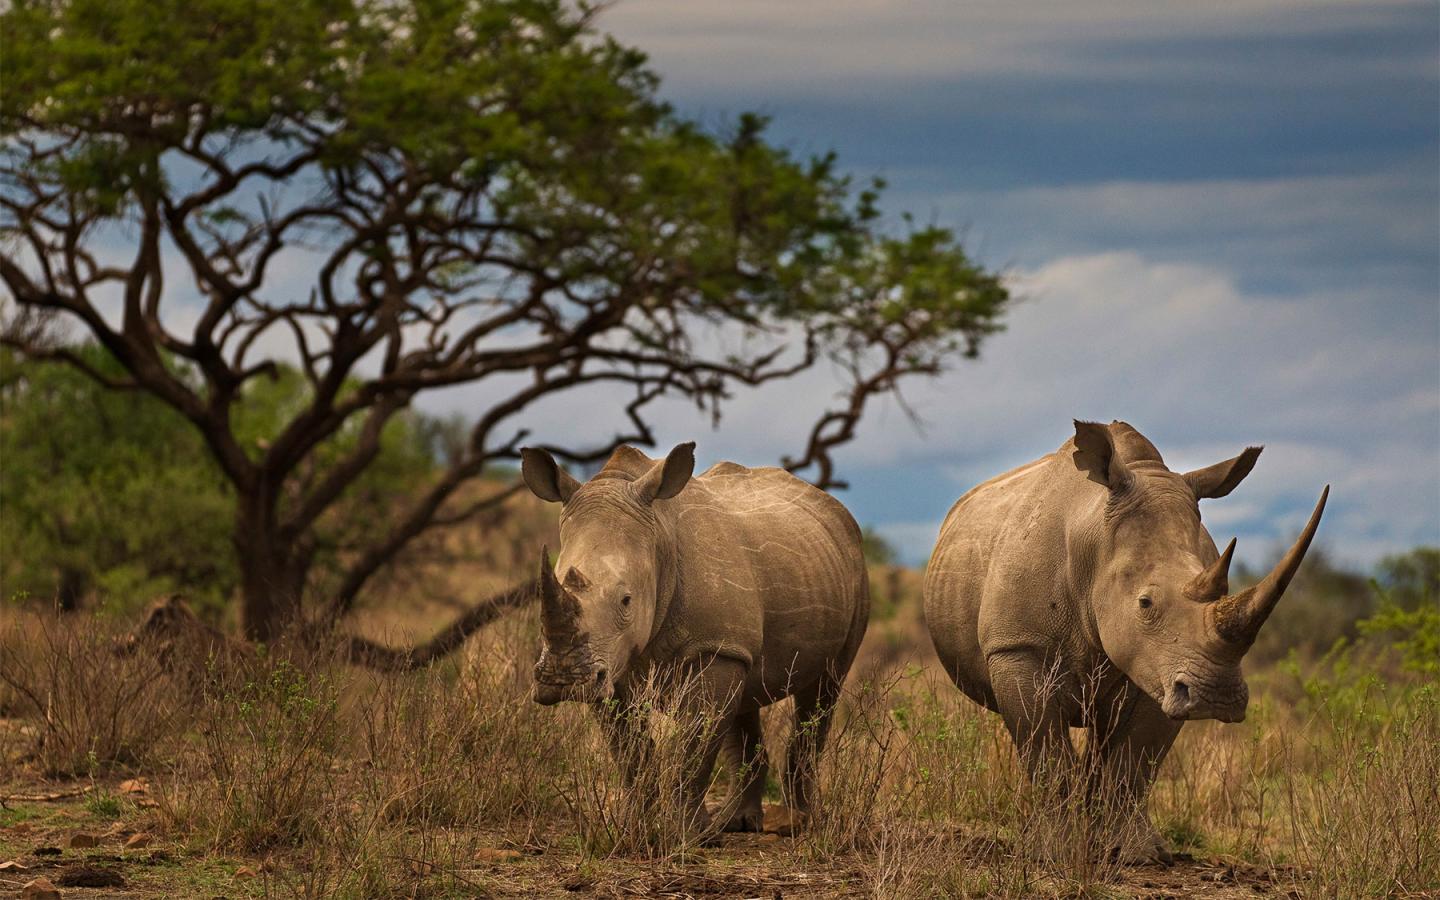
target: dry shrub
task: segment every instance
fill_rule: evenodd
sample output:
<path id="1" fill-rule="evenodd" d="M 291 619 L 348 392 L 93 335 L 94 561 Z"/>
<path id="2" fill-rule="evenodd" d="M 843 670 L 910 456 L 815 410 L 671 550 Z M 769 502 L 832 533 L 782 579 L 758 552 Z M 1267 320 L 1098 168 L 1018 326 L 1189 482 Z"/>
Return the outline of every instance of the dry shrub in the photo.
<path id="1" fill-rule="evenodd" d="M 612 747 L 600 728 L 574 719 L 560 736 L 567 753 L 567 766 L 556 789 L 568 808 L 583 851 L 590 856 L 636 856 L 653 859 L 684 858 L 709 837 L 697 824 L 685 791 L 699 766 L 700 747 L 712 737 L 721 719 L 718 708 L 703 695 L 698 677 L 692 676 L 650 677 L 635 690 L 631 709 L 618 715 L 630 718 L 621 724 L 633 725 L 620 745 Z M 714 817 L 717 828 L 724 818 L 723 809 Z M 633 767 L 621 760 L 635 759 Z"/>
<path id="2" fill-rule="evenodd" d="M 367 776 L 359 788 L 372 796 L 388 821 L 430 826 L 480 825 L 508 831 L 514 826 L 528 829 L 534 820 L 562 812 L 559 797 L 548 787 L 563 774 L 565 735 L 578 711 L 544 711 L 531 702 L 530 624 L 512 618 L 501 622 L 477 640 L 467 665 L 458 675 L 446 666 L 405 676 L 361 677 L 362 691 L 349 706 Z"/>
<path id="3" fill-rule="evenodd" d="M 834 863 L 858 854 L 873 861 L 867 876 L 876 896 L 1026 896 L 1083 892 L 1114 881 L 1123 867 L 1118 849 L 1138 846 L 1142 833 L 1112 774 L 1083 750 L 1029 778 L 1019 765 L 1013 745 L 998 716 L 976 707 L 935 674 L 913 670 L 846 689 L 821 765 L 816 812 L 800 842 L 800 851 L 815 859 Z"/>
<path id="4" fill-rule="evenodd" d="M 0 634 L 0 682 L 7 690 L 6 706 L 31 724 L 24 733 L 29 739 L 27 753 L 46 776 L 94 775 L 116 768 L 137 768 L 155 762 L 159 748 L 174 735 L 180 722 L 175 687 L 158 660 L 151 654 L 119 652 L 121 634 L 103 619 L 49 614 L 18 614 L 5 623 Z"/>
<path id="5" fill-rule="evenodd" d="M 315 661 L 266 654 L 259 656 L 245 678 L 219 680 L 201 696 L 195 718 L 200 740 L 160 783 L 163 808 L 175 826 L 202 837 L 214 846 L 254 852 L 301 844 L 323 835 L 333 826 L 327 803 L 336 779 L 332 762 L 338 731 L 337 672 Z"/>

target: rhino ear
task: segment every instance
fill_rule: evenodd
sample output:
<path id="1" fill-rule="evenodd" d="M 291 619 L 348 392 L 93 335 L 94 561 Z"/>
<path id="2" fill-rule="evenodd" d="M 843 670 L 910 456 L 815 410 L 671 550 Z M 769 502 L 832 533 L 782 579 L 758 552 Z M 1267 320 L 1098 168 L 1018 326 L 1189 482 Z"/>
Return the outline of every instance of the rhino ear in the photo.
<path id="1" fill-rule="evenodd" d="M 1075 420 L 1075 449 L 1073 457 L 1076 467 L 1086 473 L 1089 479 L 1117 492 L 1129 487 L 1133 479 L 1132 473 L 1116 449 L 1109 427 L 1098 423 Z"/>
<path id="2" fill-rule="evenodd" d="M 1241 454 L 1231 459 L 1200 469 L 1185 473 L 1183 477 L 1191 487 L 1197 499 L 1218 498 L 1228 495 L 1252 470 L 1263 448 L 1259 447 L 1247 447 Z"/>
<path id="3" fill-rule="evenodd" d="M 578 481 L 558 466 L 552 456 L 544 450 L 533 448 L 522 448 L 522 477 L 527 486 L 537 497 L 550 502 L 567 502 L 580 486 Z"/>
<path id="4" fill-rule="evenodd" d="M 641 500 L 648 503 L 658 499 L 668 499 L 679 493 L 689 481 L 694 469 L 694 442 L 687 442 L 678 445 L 669 453 L 664 461 L 655 463 L 647 473 L 635 481 L 634 489 Z"/>

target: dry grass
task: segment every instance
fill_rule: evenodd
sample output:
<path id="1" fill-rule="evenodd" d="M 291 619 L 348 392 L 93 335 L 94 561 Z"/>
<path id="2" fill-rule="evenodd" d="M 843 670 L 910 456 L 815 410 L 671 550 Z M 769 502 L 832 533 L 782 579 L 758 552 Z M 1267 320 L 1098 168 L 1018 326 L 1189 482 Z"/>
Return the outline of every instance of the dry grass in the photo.
<path id="1" fill-rule="evenodd" d="M 156 750 L 174 731 L 179 713 L 175 690 L 159 660 L 150 655 L 116 653 L 118 632 L 108 621 L 91 618 L 61 620 L 52 614 L 13 614 L 0 622 L 0 715 L 23 719 L 28 727 L 19 737 L 20 751 L 45 776 L 95 775 L 116 769 L 137 768 L 156 762 Z"/>
<path id="2" fill-rule="evenodd" d="M 861 660 L 864 676 L 850 681 L 821 761 L 814 814 L 799 837 L 727 836 L 712 844 L 685 827 L 680 793 L 695 736 L 714 723 L 674 716 L 674 689 L 654 689 L 643 706 L 654 747 L 639 781 L 627 786 L 592 715 L 572 703 L 545 709 L 528 700 L 537 629 L 527 614 L 513 615 L 474 640 L 463 657 L 422 673 L 383 677 L 341 666 L 323 654 L 277 652 L 236 663 L 238 670 L 179 685 L 144 654 L 116 656 L 103 625 L 9 614 L 0 659 L 11 746 L 1 750 L 36 776 L 140 769 L 156 786 L 152 826 L 199 860 L 228 853 L 271 862 L 262 893 L 310 898 L 556 894 L 575 886 L 600 893 L 783 893 L 787 896 L 1042 896 L 1212 889 L 1279 886 L 1312 896 L 1405 895 L 1440 889 L 1440 698 L 1433 685 L 1385 670 L 1382 661 L 1357 658 L 1252 675 L 1255 701 L 1244 725 L 1193 724 L 1183 732 L 1151 795 L 1152 816 L 1175 850 L 1200 858 L 1171 870 L 1120 866 L 1106 850 L 1125 840 L 1125 819 L 1098 817 L 1077 787 L 1091 774 L 1078 767 L 1035 786 L 1024 777 L 1000 720 L 969 703 L 928 663 L 917 622 L 903 606 L 893 619 L 877 624 Z M 770 762 L 779 769 L 789 727 L 789 703 L 765 711 Z M 1241 881 L 1196 882 L 1200 870 Z M 726 786 L 718 780 L 712 810 Z"/>

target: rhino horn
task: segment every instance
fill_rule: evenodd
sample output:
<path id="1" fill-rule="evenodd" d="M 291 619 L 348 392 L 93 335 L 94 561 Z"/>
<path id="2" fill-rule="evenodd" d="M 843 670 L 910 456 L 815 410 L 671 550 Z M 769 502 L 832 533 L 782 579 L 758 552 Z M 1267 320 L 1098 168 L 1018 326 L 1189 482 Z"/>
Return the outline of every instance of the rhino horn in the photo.
<path id="1" fill-rule="evenodd" d="M 1253 644 L 1259 630 L 1271 613 L 1298 569 L 1316 532 L 1328 497 L 1329 487 L 1327 484 L 1304 530 L 1291 548 L 1277 564 L 1260 582 L 1236 595 L 1222 597 L 1214 606 L 1213 619 L 1215 630 L 1222 639 L 1246 648 Z"/>
<path id="2" fill-rule="evenodd" d="M 1221 599 L 1228 591 L 1228 573 L 1236 545 L 1236 539 L 1232 538 L 1227 547 L 1213 563 L 1195 576 L 1186 588 L 1186 594 L 1190 599 L 1207 603 Z"/>
<path id="3" fill-rule="evenodd" d="M 542 548 L 539 582 L 542 633 L 549 644 L 563 644 L 574 635 L 577 628 L 579 604 L 557 580 L 548 552 L 548 545 Z"/>

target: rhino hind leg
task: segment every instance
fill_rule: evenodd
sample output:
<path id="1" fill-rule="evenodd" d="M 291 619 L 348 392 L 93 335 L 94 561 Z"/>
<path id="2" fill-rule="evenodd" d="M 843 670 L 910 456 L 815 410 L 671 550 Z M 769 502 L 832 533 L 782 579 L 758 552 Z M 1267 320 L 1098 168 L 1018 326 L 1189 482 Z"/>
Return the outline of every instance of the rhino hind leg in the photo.
<path id="1" fill-rule="evenodd" d="M 738 711 L 727 741 L 734 778 L 732 792 L 726 804 L 732 809 L 723 827 L 726 832 L 760 832 L 763 826 L 763 799 L 768 771 L 768 767 L 763 745 L 763 733 L 760 711 L 757 706 L 749 706 Z"/>
<path id="2" fill-rule="evenodd" d="M 837 702 L 840 698 L 843 673 L 838 677 L 828 672 L 812 685 L 794 692 L 794 728 L 786 756 L 786 771 L 784 789 L 788 806 L 805 814 L 811 813 L 815 798 L 815 782 L 818 759 L 826 741 Z"/>

